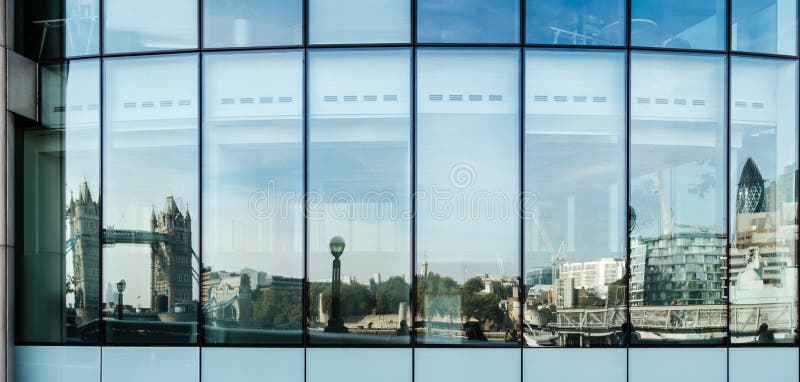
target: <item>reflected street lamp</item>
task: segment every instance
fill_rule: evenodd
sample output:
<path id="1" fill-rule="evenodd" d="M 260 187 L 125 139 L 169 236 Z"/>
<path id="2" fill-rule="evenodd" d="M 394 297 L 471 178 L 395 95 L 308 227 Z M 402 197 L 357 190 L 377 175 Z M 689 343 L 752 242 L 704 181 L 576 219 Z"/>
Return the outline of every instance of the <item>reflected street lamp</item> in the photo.
<path id="1" fill-rule="evenodd" d="M 341 317 L 341 313 L 340 309 L 341 305 L 340 291 L 341 287 L 341 263 L 339 258 L 343 253 L 345 246 L 345 242 L 343 238 L 339 236 L 335 236 L 331 240 L 329 245 L 331 253 L 334 258 L 332 265 L 332 279 L 331 316 L 324 330 L 326 332 L 334 332 L 341 333 L 348 332 Z"/>
<path id="2" fill-rule="evenodd" d="M 116 285 L 118 293 L 118 320 L 122 320 L 123 318 L 123 293 L 126 287 L 126 283 L 124 279 L 121 279 Z"/>

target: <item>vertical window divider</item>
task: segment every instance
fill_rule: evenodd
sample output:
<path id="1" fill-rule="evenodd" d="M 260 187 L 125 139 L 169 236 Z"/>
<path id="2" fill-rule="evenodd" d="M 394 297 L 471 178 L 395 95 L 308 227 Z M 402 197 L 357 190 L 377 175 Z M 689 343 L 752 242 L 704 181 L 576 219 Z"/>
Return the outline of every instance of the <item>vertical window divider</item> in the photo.
<path id="1" fill-rule="evenodd" d="M 630 300 L 632 280 L 631 267 L 631 237 L 630 222 L 631 218 L 630 195 L 630 160 L 631 142 L 630 138 L 631 132 L 631 112 L 630 114 L 631 95 L 631 2 L 635 0 L 627 0 L 625 3 L 625 52 L 625 99 L 624 103 L 625 123 L 625 131 L 624 135 L 625 143 L 625 161 L 624 165 L 625 179 L 625 190 L 624 201 L 625 215 L 627 218 L 625 222 L 625 238 L 624 242 L 625 264 L 625 276 L 627 280 L 625 294 L 625 322 L 627 326 L 624 330 L 628 331 L 626 338 L 625 343 L 620 345 L 626 349 L 626 378 L 630 379 L 630 349 L 632 341 L 633 329 L 631 322 L 631 305 Z"/>
<path id="2" fill-rule="evenodd" d="M 104 145 L 105 134 L 104 130 L 105 122 L 105 73 L 104 44 L 104 0 L 99 0 L 99 30 L 98 34 L 99 40 L 98 46 L 99 60 L 99 115 L 99 157 L 98 214 L 98 287 L 99 294 L 98 300 L 98 343 L 100 347 L 100 357 L 101 362 L 100 371 L 102 377 L 102 347 L 105 343 L 105 327 L 103 317 L 103 304 L 102 300 L 103 292 L 103 281 L 104 267 L 103 263 L 104 255 L 104 207 L 105 193 L 103 189 L 104 183 L 105 143 Z"/>
<path id="3" fill-rule="evenodd" d="M 304 381 L 306 381 L 308 372 L 307 357 L 307 353 L 310 340 L 308 327 L 310 322 L 310 298 L 309 294 L 310 290 L 308 275 L 308 160 L 309 135 L 308 122 L 308 52 L 309 30 L 308 22 L 309 14 L 309 0 L 302 0 L 302 22 L 303 70 L 302 97 L 303 101 L 302 110 L 302 120 L 303 176 L 302 195 L 303 225 L 303 230 L 302 234 L 303 240 L 302 246 L 303 260 L 302 294 L 301 299 L 302 306 L 301 308 L 303 317 L 301 321 L 301 328 L 304 363 Z"/>
<path id="4" fill-rule="evenodd" d="M 417 342 L 417 329 L 416 325 L 417 307 L 417 264 L 416 257 L 417 253 L 416 238 L 416 205 L 417 201 L 416 170 L 416 121 L 417 99 L 416 93 L 417 85 L 416 79 L 417 69 L 416 29 L 417 15 L 417 0 L 410 0 L 411 23 L 410 40 L 411 44 L 410 59 L 410 152 L 410 194 L 411 198 L 410 205 L 410 227 L 411 283 L 409 301 L 411 316 L 411 322 L 410 345 L 411 349 L 412 373 L 411 381 L 415 382 L 415 350 Z"/>
<path id="5" fill-rule="evenodd" d="M 203 44 L 203 6 L 204 0 L 198 0 L 197 15 L 198 34 L 197 39 L 197 43 L 198 51 L 197 55 L 198 69 L 198 104 L 197 108 L 198 118 L 198 210 L 198 229 L 200 236 L 198 243 L 198 292 L 197 315 L 197 336 L 199 375 L 202 382 L 202 348 L 205 340 L 204 325 L 204 319 L 202 311 L 203 271 L 203 240 L 204 236 L 203 231 L 203 206 L 204 202 L 203 193 L 204 186 L 203 177 L 203 154 L 204 150 L 203 141 L 205 123 L 204 122 L 204 56 L 202 52 Z"/>
<path id="6" fill-rule="evenodd" d="M 725 113 L 726 117 L 724 131 L 724 135 L 725 146 L 724 150 L 725 160 L 725 204 L 724 208 L 726 241 L 725 252 L 725 285 L 724 290 L 726 307 L 725 311 L 726 335 L 723 345 L 731 344 L 732 340 L 730 327 L 731 319 L 731 302 L 730 298 L 731 294 L 730 288 L 732 243 L 733 243 L 731 224 L 732 218 L 730 213 L 731 191 L 731 162 L 730 158 L 731 142 L 730 138 L 731 124 L 731 73 L 732 69 L 731 64 L 732 38 L 732 0 L 726 0 L 726 7 L 725 36 L 726 40 L 725 97 Z M 730 365 L 730 347 L 726 345 L 726 366 Z M 730 376 L 729 367 L 726 367 L 726 380 L 730 381 Z"/>
<path id="7" fill-rule="evenodd" d="M 518 309 L 519 329 L 520 369 L 520 380 L 524 382 L 524 355 L 523 351 L 524 347 L 525 309 L 526 294 L 525 281 L 525 180 L 525 106 L 526 102 L 525 95 L 525 83 L 526 73 L 525 69 L 526 11 L 526 0 L 520 0 L 520 5 L 519 41 L 520 45 L 519 52 L 519 78 L 518 82 L 519 88 L 519 160 L 519 203 L 517 207 L 519 210 L 519 233 L 518 244 L 519 262 L 518 291 L 519 311 Z"/>
<path id="8" fill-rule="evenodd" d="M 795 234 L 795 259 L 799 258 L 797 252 L 800 247 L 800 217 L 800 200 L 798 200 L 798 189 L 800 189 L 800 170 L 796 170 L 795 175 L 795 201 L 796 205 L 795 218 L 796 223 Z M 796 42 L 795 60 L 795 70 L 797 77 L 795 83 L 796 89 L 800 89 L 800 65 L 798 65 L 798 56 L 800 56 L 800 37 L 795 33 Z M 796 317 L 800 317 L 800 306 L 797 302 L 800 297 L 800 280 L 796 280 L 796 309 L 795 313 Z M 795 3 L 795 19 L 797 24 L 796 31 L 800 30 L 800 0 Z M 795 119 L 794 130 L 800 138 L 800 117 Z M 800 96 L 796 96 L 795 103 L 797 116 L 800 116 Z M 800 164 L 800 147 L 797 148 L 796 153 L 795 163 Z M 795 336 L 795 340 L 793 344 L 795 347 L 800 346 L 800 336 Z M 800 320 L 797 321 L 795 329 L 797 333 L 800 333 Z M 798 353 L 798 362 L 800 362 L 800 350 Z M 796 145 L 800 146 L 796 141 Z"/>

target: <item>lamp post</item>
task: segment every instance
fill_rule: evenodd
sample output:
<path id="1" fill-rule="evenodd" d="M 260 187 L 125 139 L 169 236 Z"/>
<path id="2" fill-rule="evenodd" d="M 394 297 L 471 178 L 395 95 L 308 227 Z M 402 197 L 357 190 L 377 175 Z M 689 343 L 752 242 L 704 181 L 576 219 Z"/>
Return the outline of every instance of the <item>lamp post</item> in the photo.
<path id="1" fill-rule="evenodd" d="M 116 285 L 118 293 L 118 308 L 117 306 L 118 312 L 117 319 L 120 320 L 124 319 L 123 318 L 123 293 L 125 289 L 126 285 L 125 279 L 121 279 Z"/>
<path id="2" fill-rule="evenodd" d="M 331 240 L 329 245 L 331 253 L 334 258 L 332 265 L 332 283 L 331 306 L 331 315 L 328 321 L 328 325 L 324 329 L 325 332 L 334 332 L 343 333 L 348 331 L 341 317 L 341 299 L 340 295 L 341 283 L 341 263 L 339 258 L 342 254 L 345 247 L 345 243 L 343 238 L 339 236 L 335 236 Z"/>

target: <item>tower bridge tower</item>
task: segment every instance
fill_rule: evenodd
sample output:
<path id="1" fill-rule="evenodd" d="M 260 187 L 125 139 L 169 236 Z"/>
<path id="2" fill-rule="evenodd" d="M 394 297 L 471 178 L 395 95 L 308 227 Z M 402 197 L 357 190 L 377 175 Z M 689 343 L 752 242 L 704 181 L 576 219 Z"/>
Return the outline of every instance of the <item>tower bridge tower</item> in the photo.
<path id="1" fill-rule="evenodd" d="M 191 218 L 187 208 L 185 215 L 181 213 L 171 193 L 167 198 L 163 208 L 157 215 L 153 210 L 151 217 L 151 229 L 153 233 L 161 234 L 167 237 L 167 241 L 155 241 L 151 243 L 151 277 L 152 305 L 153 309 L 160 313 L 173 313 L 188 312 L 194 310 L 192 299 L 192 243 Z"/>
<path id="2" fill-rule="evenodd" d="M 76 314 L 84 323 L 97 318 L 100 304 L 99 267 L 99 208 L 89 189 L 88 183 L 85 179 L 80 187 L 77 199 L 71 198 L 66 213 L 70 226 L 70 244 L 73 252 L 72 261 Z"/>

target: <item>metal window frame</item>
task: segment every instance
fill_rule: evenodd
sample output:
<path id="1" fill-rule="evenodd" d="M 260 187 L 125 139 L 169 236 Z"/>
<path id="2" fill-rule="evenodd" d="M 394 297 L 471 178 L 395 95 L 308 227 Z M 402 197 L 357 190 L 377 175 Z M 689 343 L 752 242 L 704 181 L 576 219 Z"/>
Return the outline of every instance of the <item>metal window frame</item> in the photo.
<path id="1" fill-rule="evenodd" d="M 654 345 L 631 345 L 629 336 L 625 348 L 628 361 L 631 348 L 726 348 L 759 346 L 754 344 L 732 344 L 730 326 L 730 255 L 732 247 L 730 205 L 731 197 L 730 184 L 732 177 L 730 165 L 731 57 L 746 57 L 797 61 L 800 56 L 800 38 L 796 38 L 797 47 L 794 55 L 736 51 L 732 50 L 732 0 L 725 0 L 725 50 L 714 50 L 635 46 L 631 44 L 631 5 L 634 0 L 622 0 L 625 31 L 624 44 L 615 46 L 532 44 L 526 42 L 526 5 L 529 0 L 519 0 L 519 43 L 427 43 L 418 41 L 417 30 L 418 0 L 409 0 L 410 24 L 410 41 L 403 43 L 377 43 L 309 44 L 309 0 L 295 0 L 302 2 L 302 43 L 297 45 L 232 47 L 228 48 L 203 48 L 203 0 L 197 0 L 197 47 L 190 49 L 112 53 L 105 53 L 105 14 L 104 1 L 99 0 L 98 54 L 41 60 L 42 65 L 72 62 L 87 59 L 98 60 L 100 71 L 99 128 L 100 144 L 99 155 L 100 181 L 98 197 L 99 213 L 99 226 L 103 227 L 105 133 L 105 58 L 145 56 L 162 56 L 191 53 L 196 55 L 198 62 L 198 195 L 200 199 L 199 214 L 199 274 L 203 269 L 203 106 L 203 71 L 204 53 L 285 50 L 303 50 L 303 191 L 303 232 L 302 343 L 289 345 L 267 344 L 207 344 L 204 339 L 202 310 L 198 309 L 198 341 L 193 344 L 106 344 L 105 327 L 102 323 L 102 306 L 100 310 L 99 343 L 70 343 L 69 346 L 132 347 L 200 347 L 200 365 L 202 370 L 202 347 L 250 347 L 287 348 L 332 347 L 367 348 L 411 348 L 413 368 L 415 348 L 496 348 L 489 346 L 477 346 L 424 344 L 418 342 L 414 323 L 416 316 L 417 221 L 416 217 L 417 153 L 417 48 L 517 48 L 519 60 L 519 181 L 520 193 L 525 191 L 525 55 L 528 50 L 549 49 L 585 51 L 590 50 L 621 52 L 625 58 L 625 154 L 625 208 L 630 205 L 631 61 L 632 53 L 645 52 L 705 54 L 725 57 L 725 71 L 725 177 L 726 265 L 725 294 L 728 324 L 726 342 L 718 345 L 690 345 L 669 343 Z M 411 190 L 410 253 L 411 281 L 409 305 L 412 316 L 410 343 L 406 345 L 312 345 L 309 340 L 307 328 L 310 321 L 308 266 L 308 230 L 307 211 L 309 131 L 308 124 L 308 50 L 345 49 L 346 48 L 408 48 L 410 52 L 411 105 L 410 116 L 410 148 Z M 525 271 L 524 226 L 526 218 L 520 214 L 519 241 L 519 271 L 520 334 L 524 331 Z M 628 285 L 625 296 L 627 321 L 630 322 L 630 240 L 624 240 L 625 269 Z M 100 291 L 103 285 L 103 264 L 104 252 L 101 244 L 99 264 Z M 65 343 L 33 343 L 17 341 L 14 345 L 61 346 Z M 768 347 L 798 347 L 800 341 L 797 337 L 794 343 L 772 344 Z M 795 6 L 797 30 L 800 30 L 800 6 Z M 800 102 L 796 101 L 796 111 L 800 116 Z M 201 292 L 203 287 L 201 276 L 197 282 Z M 501 348 L 524 348 L 521 342 L 517 346 Z M 5 219 L 7 224 L 13 224 L 9 216 Z M 524 356 L 521 350 L 520 361 L 522 366 Z M 800 218 L 800 202 L 796 214 Z M 523 212 L 522 199 L 519 208 Z M 799 125 L 795 120 L 795 131 Z M 800 296 L 800 285 L 796 293 Z"/>

